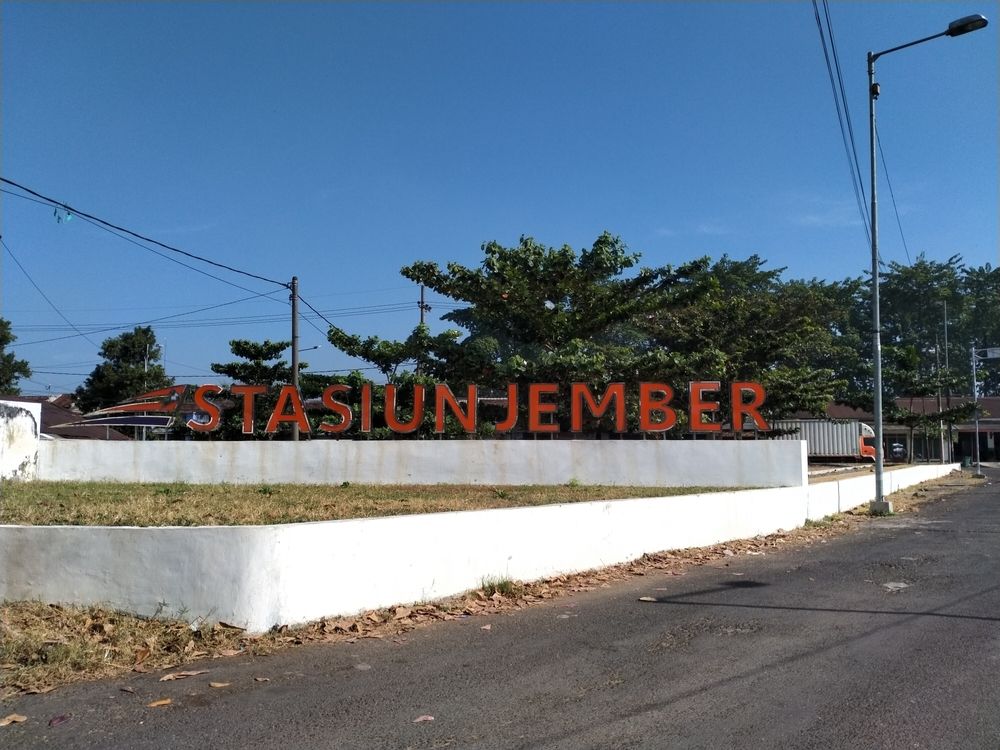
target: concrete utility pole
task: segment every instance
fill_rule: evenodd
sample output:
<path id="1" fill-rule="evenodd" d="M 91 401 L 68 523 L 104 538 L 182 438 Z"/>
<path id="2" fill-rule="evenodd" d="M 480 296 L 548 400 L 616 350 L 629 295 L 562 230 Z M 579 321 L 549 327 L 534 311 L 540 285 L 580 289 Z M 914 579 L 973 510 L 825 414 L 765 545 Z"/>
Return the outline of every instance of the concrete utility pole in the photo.
<path id="1" fill-rule="evenodd" d="M 299 379 L 299 346 L 298 323 L 298 277 L 293 275 L 290 286 L 291 316 L 291 356 L 292 384 L 298 393 Z M 292 423 L 292 441 L 299 441 L 299 427 L 297 423 Z"/>

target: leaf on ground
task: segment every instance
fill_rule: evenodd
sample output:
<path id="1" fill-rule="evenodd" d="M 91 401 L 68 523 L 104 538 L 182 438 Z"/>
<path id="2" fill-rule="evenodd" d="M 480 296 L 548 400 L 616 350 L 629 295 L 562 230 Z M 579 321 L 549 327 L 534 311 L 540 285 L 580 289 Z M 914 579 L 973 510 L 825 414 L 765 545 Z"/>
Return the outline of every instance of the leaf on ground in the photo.
<path id="1" fill-rule="evenodd" d="M 125 686 L 126 687 L 120 687 L 119 690 L 126 693 L 135 694 L 135 690 L 133 688 Z"/>
<path id="2" fill-rule="evenodd" d="M 56 686 L 47 686 L 45 687 L 39 687 L 31 688 L 25 691 L 25 694 L 45 694 L 54 691 L 56 688 Z"/>
<path id="3" fill-rule="evenodd" d="M 224 649 L 219 651 L 216 655 L 222 657 L 229 657 L 237 655 L 242 653 L 245 651 L 242 649 Z"/>
<path id="4" fill-rule="evenodd" d="M 228 629 L 240 631 L 244 631 L 247 629 L 242 627 L 221 621 L 217 622 L 215 627 L 218 629 Z"/>
<path id="5" fill-rule="evenodd" d="M 192 670 L 166 674 L 159 679 L 160 682 L 177 680 L 200 675 L 208 672 L 208 670 Z"/>
<path id="6" fill-rule="evenodd" d="M 53 727 L 58 726 L 70 720 L 71 715 L 59 715 L 51 718 L 48 722 L 48 726 Z"/>
<path id="7" fill-rule="evenodd" d="M 434 721 L 434 717 L 429 715 L 422 715 L 414 719 L 413 723 L 430 722 Z"/>
<path id="8" fill-rule="evenodd" d="M 3 727 L 17 723 L 22 723 L 27 721 L 27 717 L 23 715 L 12 713 L 1 719 L 0 720 L 0 727 Z"/>
<path id="9" fill-rule="evenodd" d="M 212 688 L 224 688 L 230 686 L 232 682 L 210 682 L 209 685 Z"/>
<path id="10" fill-rule="evenodd" d="M 160 707 L 166 706 L 172 704 L 172 699 L 168 698 L 163 698 L 165 699 L 160 699 L 147 704 L 146 705 L 151 708 Z"/>
<path id="11" fill-rule="evenodd" d="M 481 630 L 490 631 L 491 629 L 491 624 L 486 624 L 486 625 L 480 627 Z"/>
<path id="12" fill-rule="evenodd" d="M 265 677 L 255 677 L 253 678 L 255 682 L 269 682 L 271 678 Z"/>
<path id="13" fill-rule="evenodd" d="M 143 647 L 136 650 L 135 655 L 135 662 L 134 662 L 136 666 L 140 665 L 144 660 L 150 656 L 151 650 L 150 648 Z"/>
<path id="14" fill-rule="evenodd" d="M 400 606 L 395 609 L 394 618 L 396 620 L 403 619 L 407 617 L 412 613 L 411 609 L 406 607 Z"/>
<path id="15" fill-rule="evenodd" d="M 657 598 L 648 596 L 644 596 L 639 598 L 639 601 L 644 602 L 657 602 L 658 600 Z"/>

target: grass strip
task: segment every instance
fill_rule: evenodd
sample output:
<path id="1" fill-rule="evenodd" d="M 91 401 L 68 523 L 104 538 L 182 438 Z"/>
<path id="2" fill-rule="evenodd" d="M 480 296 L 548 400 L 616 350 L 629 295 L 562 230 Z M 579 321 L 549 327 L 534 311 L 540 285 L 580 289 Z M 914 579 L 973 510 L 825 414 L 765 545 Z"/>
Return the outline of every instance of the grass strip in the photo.
<path id="1" fill-rule="evenodd" d="M 724 490 L 704 487 L 670 488 L 562 485 L 558 486 L 382 485 L 228 485 L 35 482 L 5 483 L 0 492 L 0 524 L 39 525 L 161 526 L 238 525 L 277 524 L 415 514 L 532 506 L 602 500 L 684 495 Z"/>

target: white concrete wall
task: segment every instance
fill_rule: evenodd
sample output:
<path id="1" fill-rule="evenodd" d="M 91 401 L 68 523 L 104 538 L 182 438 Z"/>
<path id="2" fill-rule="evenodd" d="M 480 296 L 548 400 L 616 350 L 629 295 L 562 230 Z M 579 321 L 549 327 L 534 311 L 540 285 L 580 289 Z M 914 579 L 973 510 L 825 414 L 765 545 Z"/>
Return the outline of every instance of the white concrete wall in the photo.
<path id="1" fill-rule="evenodd" d="M 41 426 L 41 403 L 36 403 L 5 401 L 0 400 L 0 479 L 29 480 L 36 476 L 39 450 Z"/>
<path id="2" fill-rule="evenodd" d="M 809 485 L 808 492 L 807 519 L 818 520 L 833 514 L 847 511 L 874 500 L 875 495 L 874 474 L 867 476 L 858 476 L 836 481 L 821 482 Z M 927 464 L 883 472 L 883 494 L 888 495 L 906 487 L 946 475 L 960 466 L 956 464 L 942 465 L 938 464 Z"/>
<path id="3" fill-rule="evenodd" d="M 264 441 L 202 442 L 51 441 L 41 444 L 38 479 L 60 481 L 177 482 L 196 483 L 339 484 L 343 482 L 377 484 L 423 484 L 456 483 L 502 485 L 554 485 L 574 481 L 599 485 L 766 487 L 804 485 L 807 472 L 804 442 L 773 441 L 653 440 L 644 441 L 540 440 L 420 440 L 374 441 L 320 440 L 296 443 Z"/>
<path id="4" fill-rule="evenodd" d="M 507 509 L 255 527 L 147 528 L 0 526 L 0 599 L 24 599 L 83 604 L 98 603 L 147 615 L 159 613 L 224 620 L 259 632 L 279 623 L 294 623 L 452 595 L 479 586 L 485 575 L 531 580 L 628 561 L 648 552 L 705 545 L 792 528 L 830 513 L 833 496 L 841 509 L 860 505 L 873 495 L 873 476 L 809 486 Z M 934 465 L 890 472 L 887 487 L 895 489 L 947 473 L 956 467 Z"/>

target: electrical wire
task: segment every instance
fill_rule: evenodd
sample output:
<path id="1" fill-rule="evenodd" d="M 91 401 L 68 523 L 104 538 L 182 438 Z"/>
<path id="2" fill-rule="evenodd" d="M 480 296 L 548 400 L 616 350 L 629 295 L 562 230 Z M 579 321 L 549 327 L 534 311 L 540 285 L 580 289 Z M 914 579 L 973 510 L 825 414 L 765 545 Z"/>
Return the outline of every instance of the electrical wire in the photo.
<path id="1" fill-rule="evenodd" d="M 244 302 L 274 293 L 273 292 L 258 294 L 244 298 L 171 315 L 144 321 L 135 324 L 111 326 L 101 329 L 88 331 L 92 333 L 101 333 L 113 331 L 126 330 L 143 325 L 148 325 L 184 316 Z M 76 338 L 76 335 L 63 336 L 18 343 L 19 347 L 48 342 Z"/>
<path id="2" fill-rule="evenodd" d="M 857 205 L 869 246 L 871 245 L 871 236 L 869 219 L 865 206 L 865 198 L 862 180 L 855 150 L 852 158 L 852 149 L 849 143 L 853 144 L 853 133 L 848 138 L 848 130 L 845 126 L 841 103 L 843 91 L 841 80 L 841 90 L 839 94 L 824 30 L 817 1 L 812 0 L 815 19 L 820 36 L 824 58 L 833 94 L 838 122 L 851 176 L 852 186 L 855 196 Z M 831 47 L 834 42 L 831 35 Z M 843 105 L 846 109 L 846 97 Z"/>
<path id="3" fill-rule="evenodd" d="M 48 197 L 7 178 L 0 177 L 0 181 L 19 189 L 35 197 L 48 202 L 54 206 L 64 209 L 74 215 L 89 219 L 109 228 L 129 235 L 136 238 L 156 245 L 165 249 L 228 271 L 286 288 L 290 286 L 287 282 L 283 282 L 226 265 L 153 239 L 95 216 L 74 208 L 64 202 Z"/>
<path id="4" fill-rule="evenodd" d="M 886 181 L 889 191 L 893 207 L 903 246 L 907 259 L 907 264 L 912 266 L 912 261 L 908 249 L 904 233 L 891 182 L 887 165 L 881 143 L 880 136 L 876 130 L 876 139 Z"/>
<path id="5" fill-rule="evenodd" d="M 858 157 L 858 151 L 854 135 L 852 121 L 849 106 L 849 100 L 847 96 L 841 69 L 832 19 L 829 8 L 828 0 L 823 0 L 824 12 L 827 24 L 827 29 L 839 86 L 840 96 L 847 126 L 853 159 L 854 169 L 863 202 L 865 198 L 864 183 Z M 866 224 L 870 228 L 869 224 L 870 220 L 867 211 L 862 211 Z"/>
<path id="6" fill-rule="evenodd" d="M 8 254 L 31 284 L 41 296 L 49 305 L 78 335 L 82 337 L 92 345 L 98 348 L 98 345 L 84 333 L 71 321 L 63 313 L 42 290 L 27 271 L 2 237 L 0 235 L 0 244 Z"/>
<path id="7" fill-rule="evenodd" d="M 163 328 L 216 327 L 231 325 L 254 324 L 261 325 L 287 322 L 287 316 L 277 315 L 255 315 L 212 318 L 199 318 L 159 326 Z M 393 303 L 393 304 L 323 311 L 336 317 L 355 317 L 368 315 L 410 311 L 411 307 L 410 303 Z M 65 326 L 49 324 L 15 325 L 16 330 L 21 333 L 28 331 L 37 332 L 55 332 L 67 330 Z M 125 325 L 97 322 L 82 327 L 92 333 L 112 329 L 130 327 Z M 212 308 L 198 308 L 198 309 L 156 319 L 157 321 L 192 314 Z M 300 318 L 308 322 L 320 318 L 329 321 L 326 315 L 300 314 Z M 325 337 L 326 333 L 317 327 L 317 331 Z M 238 300 L 230 304 L 246 300 Z"/>
<path id="8" fill-rule="evenodd" d="M 81 218 L 88 223 L 119 238 L 168 261 L 176 264 L 202 275 L 246 292 L 255 293 L 255 290 L 240 285 L 179 260 L 141 243 L 129 236 L 106 226 L 99 221 L 90 219 L 85 214 L 80 214 Z M 0 192 L 19 198 L 51 207 L 53 204 L 1 188 Z"/>

